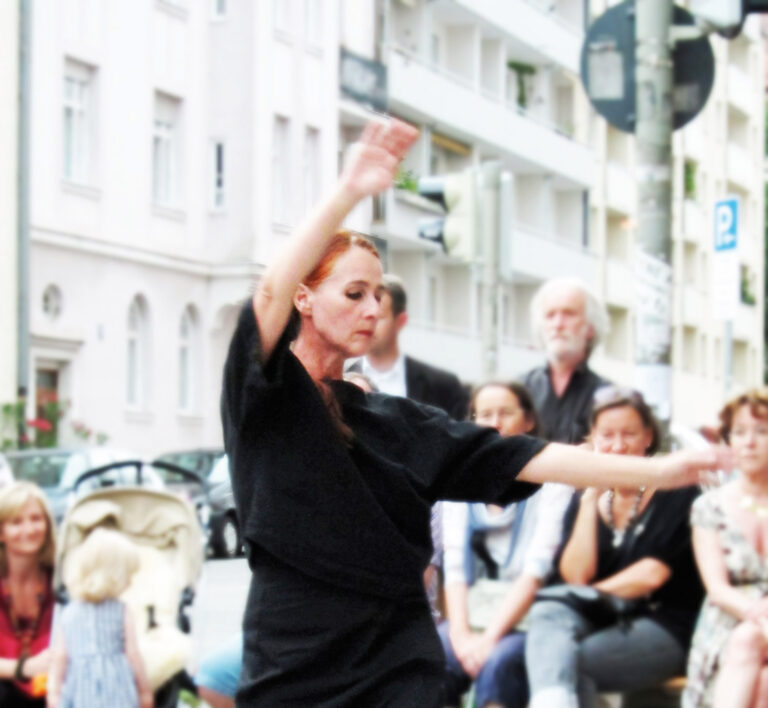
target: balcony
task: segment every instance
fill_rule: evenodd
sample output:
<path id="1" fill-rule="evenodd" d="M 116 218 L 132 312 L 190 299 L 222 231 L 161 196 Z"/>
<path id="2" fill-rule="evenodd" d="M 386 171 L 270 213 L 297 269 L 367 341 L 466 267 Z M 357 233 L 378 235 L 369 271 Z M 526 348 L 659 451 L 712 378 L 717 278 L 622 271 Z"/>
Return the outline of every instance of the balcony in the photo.
<path id="1" fill-rule="evenodd" d="M 705 325 L 705 300 L 703 292 L 698 288 L 692 285 L 686 285 L 681 288 L 675 289 L 681 298 L 680 309 L 683 324 L 695 327 L 699 327 Z"/>
<path id="2" fill-rule="evenodd" d="M 753 165 L 747 150 L 733 143 L 729 143 L 727 147 L 727 177 L 729 181 L 747 189 L 753 189 L 755 185 L 755 178 Z"/>
<path id="3" fill-rule="evenodd" d="M 595 166 L 594 153 L 590 147 L 574 140 L 553 124 L 534 119 L 517 106 L 508 103 L 500 96 L 489 93 L 465 78 L 456 75 L 441 67 L 423 62 L 420 58 L 404 49 L 390 47 L 388 52 L 389 106 L 392 112 L 414 121 L 428 123 L 436 129 L 491 151 L 505 153 L 506 162 L 513 171 L 553 174 L 563 187 L 588 188 L 593 183 Z"/>
<path id="4" fill-rule="evenodd" d="M 636 297 L 634 271 L 631 263 L 622 260 L 610 259 L 606 261 L 605 270 L 605 298 L 607 302 L 626 307 L 633 307 Z"/>
<path id="5" fill-rule="evenodd" d="M 686 199 L 683 203 L 682 233 L 685 240 L 696 242 L 704 241 L 705 221 L 702 206 L 694 200 Z"/>
<path id="6" fill-rule="evenodd" d="M 554 277 L 578 277 L 589 283 L 594 282 L 597 275 L 597 258 L 584 246 L 559 238 L 555 235 L 542 233 L 528 226 L 520 224 L 513 224 L 508 238 L 503 239 L 502 247 L 501 266 L 502 276 L 510 280 L 521 277 L 532 279 L 539 281 Z"/>
<path id="7" fill-rule="evenodd" d="M 746 72 L 734 65 L 729 65 L 727 71 L 727 94 L 728 102 L 743 114 L 750 115 L 754 109 L 754 92 L 751 87 L 750 82 L 750 77 Z"/>
<path id="8" fill-rule="evenodd" d="M 620 163 L 608 162 L 605 169 L 605 202 L 607 207 L 613 211 L 628 215 L 634 213 L 636 209 L 636 187 L 634 177 L 630 170 Z"/>
<path id="9" fill-rule="evenodd" d="M 583 18 L 579 12 L 579 19 L 565 17 L 556 7 L 556 3 L 535 2 L 537 0 L 506 0 L 501 3 L 496 0 L 455 0 L 455 4 L 462 6 L 470 12 L 525 46 L 528 51 L 540 56 L 542 63 L 554 63 L 575 74 L 579 73 L 580 52 L 583 39 Z"/>
<path id="10" fill-rule="evenodd" d="M 378 197 L 374 206 L 371 233 L 386 239 L 393 250 L 431 250 L 440 247 L 431 242 L 418 237 L 419 220 L 445 215 L 440 206 L 414 193 L 400 189 L 389 189 Z"/>

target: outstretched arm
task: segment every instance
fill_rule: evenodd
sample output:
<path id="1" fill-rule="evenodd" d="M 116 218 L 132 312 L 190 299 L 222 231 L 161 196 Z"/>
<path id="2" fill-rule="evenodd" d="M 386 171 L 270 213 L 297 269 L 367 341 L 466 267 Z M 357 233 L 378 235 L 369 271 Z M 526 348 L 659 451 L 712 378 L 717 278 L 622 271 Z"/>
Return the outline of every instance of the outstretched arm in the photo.
<path id="1" fill-rule="evenodd" d="M 729 469 L 733 466 L 731 449 L 724 447 L 715 447 L 701 451 L 681 451 L 653 458 L 625 455 L 604 455 L 557 443 L 551 443 L 529 461 L 517 477 L 521 481 L 540 483 L 549 481 L 562 482 L 577 487 L 608 487 L 613 486 L 669 488 L 698 485 L 700 472 Z"/>
<path id="2" fill-rule="evenodd" d="M 418 136 L 418 131 L 406 123 L 392 119 L 385 124 L 373 121 L 367 125 L 358 143 L 353 147 L 346 166 L 331 195 L 317 206 L 297 229 L 279 256 L 267 269 L 254 295 L 253 304 L 260 331 L 263 359 L 267 361 L 287 324 L 293 305 L 293 298 L 298 286 L 312 271 L 322 256 L 330 240 L 352 208 L 363 198 L 380 192 L 389 187 L 398 164 Z"/>

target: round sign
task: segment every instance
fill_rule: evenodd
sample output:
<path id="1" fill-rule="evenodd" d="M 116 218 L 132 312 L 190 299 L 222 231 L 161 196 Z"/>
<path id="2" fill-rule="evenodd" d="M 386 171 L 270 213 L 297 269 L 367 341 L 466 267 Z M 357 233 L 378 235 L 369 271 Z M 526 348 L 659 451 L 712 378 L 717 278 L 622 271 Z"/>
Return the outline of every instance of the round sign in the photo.
<path id="1" fill-rule="evenodd" d="M 636 111 L 635 0 L 627 0 L 610 8 L 594 21 L 587 33 L 581 52 L 580 73 L 586 92 L 595 110 L 616 128 L 631 133 L 635 131 Z M 678 41 L 673 50 L 673 129 L 682 127 L 696 116 L 706 103 L 714 82 L 714 56 L 707 36 L 692 40 Z M 694 18 L 687 10 L 675 4 L 673 18 L 674 25 L 694 25 Z"/>

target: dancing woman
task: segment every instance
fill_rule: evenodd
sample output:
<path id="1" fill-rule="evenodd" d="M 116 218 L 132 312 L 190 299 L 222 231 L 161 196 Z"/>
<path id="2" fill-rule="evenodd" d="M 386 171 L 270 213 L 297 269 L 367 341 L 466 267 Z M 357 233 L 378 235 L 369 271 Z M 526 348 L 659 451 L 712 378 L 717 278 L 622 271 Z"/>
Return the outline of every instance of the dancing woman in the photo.
<path id="1" fill-rule="evenodd" d="M 430 506 L 438 499 L 477 501 L 504 505 L 532 494 L 544 480 L 566 481 L 576 486 L 624 480 L 624 484 L 674 486 L 696 481 L 699 469 L 723 466 L 722 453 L 676 454 L 661 460 L 630 458 L 607 462 L 603 456 L 523 437 L 501 438 L 495 430 L 452 420 L 444 413 L 402 398 L 366 393 L 341 379 L 344 360 L 367 352 L 379 313 L 382 269 L 376 249 L 361 236 L 337 230 L 358 201 L 389 187 L 398 164 L 418 135 L 412 127 L 395 120 L 367 126 L 332 194 L 310 214 L 260 280 L 252 301 L 242 309 L 225 366 L 222 408 L 225 441 L 252 579 L 244 620 L 244 663 L 237 705 L 439 707 L 445 660 L 423 589 L 422 574 L 430 559 Z"/>

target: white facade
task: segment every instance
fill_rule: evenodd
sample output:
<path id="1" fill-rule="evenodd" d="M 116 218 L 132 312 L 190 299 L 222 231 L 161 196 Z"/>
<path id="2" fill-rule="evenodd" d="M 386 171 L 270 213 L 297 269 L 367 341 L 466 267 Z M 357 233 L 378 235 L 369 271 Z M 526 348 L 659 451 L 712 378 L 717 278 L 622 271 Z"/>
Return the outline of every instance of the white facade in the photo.
<path id="1" fill-rule="evenodd" d="M 338 44 L 333 1 L 324 3 L 324 11 L 312 14 L 314 26 L 305 27 L 305 1 L 211 3 L 207 0 L 144 0 L 140 2 L 64 0 L 53 4 L 34 3 L 32 93 L 32 196 L 31 369 L 39 388 L 55 386 L 61 399 L 72 404 L 61 427 L 63 442 L 73 441 L 72 422 L 80 422 L 108 436 L 110 443 L 146 454 L 221 442 L 218 403 L 222 365 L 239 304 L 248 296 L 257 273 L 298 217 L 306 188 L 318 194 L 336 174 Z M 287 126 L 279 181 L 273 180 L 273 133 L 278 120 Z M 312 168 L 307 170 L 306 146 L 312 150 Z M 274 205 L 281 199 L 287 206 L 279 216 Z"/>
<path id="2" fill-rule="evenodd" d="M 0 403 L 8 403 L 16 399 L 17 319 L 18 285 L 17 280 L 17 156 L 19 25 L 19 8 L 16 2 L 0 3 L 0 35 L 5 59 L 0 64 L 0 104 L 5 108 L 0 113 L 0 153 L 5 157 L 0 163 L 0 330 L 3 334 L 3 345 L 0 349 Z"/>
<path id="3" fill-rule="evenodd" d="M 116 444 L 145 454 L 221 442 L 218 403 L 222 364 L 240 303 L 302 215 L 334 181 L 342 153 L 365 121 L 369 110 L 339 93 L 339 47 L 387 66 L 389 111 L 420 126 L 423 135 L 403 165 L 417 175 L 453 172 L 494 159 L 511 175 L 504 188 L 505 222 L 501 264 L 499 375 L 513 376 L 542 361 L 531 340 L 528 303 L 539 282 L 554 275 L 577 275 L 592 283 L 609 304 L 614 330 L 595 358 L 595 368 L 619 381 L 632 381 L 632 227 L 635 211 L 632 141 L 592 115 L 576 74 L 583 33 L 583 0 L 561 0 L 541 6 L 533 0 L 225 0 L 64 0 L 33 4 L 31 368 L 34 386 L 53 388 L 72 405 L 61 428 L 63 441 L 72 440 L 71 422 L 82 422 Z M 762 357 L 762 182 L 752 176 L 752 155 L 762 155 L 763 111 L 759 85 L 761 48 L 748 29 L 743 40 L 718 44 L 718 79 L 706 111 L 691 127 L 675 135 L 675 417 L 696 424 L 707 421 L 720 398 L 718 324 L 707 321 L 707 213 L 716 197 L 736 189 L 743 198 L 751 238 L 742 255 L 758 304 L 741 308 L 735 327 L 734 365 L 737 384 L 758 382 Z M 385 239 L 389 269 L 404 277 L 409 293 L 410 322 L 404 333 L 404 349 L 473 382 L 481 376 L 480 268 L 445 256 L 435 244 L 417 238 L 418 218 L 436 215 L 437 207 L 409 191 L 394 189 L 356 209 L 348 225 Z M 682 176 L 685 159 L 694 162 L 702 185 L 693 198 L 683 199 Z"/>
<path id="4" fill-rule="evenodd" d="M 495 158 L 512 174 L 504 193 L 505 220 L 501 256 L 499 375 L 512 377 L 543 361 L 532 342 L 528 305 L 535 288 L 548 277 L 575 274 L 590 283 L 607 304 L 613 329 L 594 357 L 594 368 L 617 382 L 633 384 L 634 340 L 634 226 L 637 212 L 634 170 L 634 138 L 608 126 L 589 106 L 578 79 L 578 56 L 583 39 L 584 6 L 580 0 L 562 0 L 556 3 L 395 0 L 386 3 L 377 45 L 374 29 L 357 33 L 362 2 L 343 4 L 351 19 L 342 26 L 342 42 L 352 51 L 380 59 L 388 68 L 390 111 L 419 125 L 423 136 L 407 162 L 416 176 L 457 170 Z M 743 219 L 740 252 L 746 291 L 755 304 L 740 304 L 734 320 L 733 389 L 759 384 L 762 380 L 763 246 L 763 185 L 761 171 L 763 148 L 762 46 L 754 17 L 740 38 L 730 42 L 713 37 L 717 66 L 714 90 L 702 115 L 674 137 L 673 237 L 674 241 L 673 374 L 673 419 L 691 426 L 711 422 L 723 398 L 723 324 L 711 319 L 711 236 L 713 202 L 731 193 L 741 197 Z M 404 277 L 410 296 L 410 323 L 403 335 L 408 352 L 456 371 L 464 381 L 477 381 L 483 368 L 480 332 L 481 269 L 460 264 L 416 237 L 418 217 L 434 213 L 434 207 L 409 193 L 394 189 L 367 215 L 360 209 L 354 226 L 387 237 L 390 269 Z M 510 61 L 528 66 L 526 108 L 520 108 L 516 72 L 507 68 Z M 698 187 L 686 195 L 684 173 L 694 171 Z M 352 110 L 342 108 L 342 126 L 361 121 Z M 593 2 L 589 6 L 594 18 L 607 7 Z"/>

